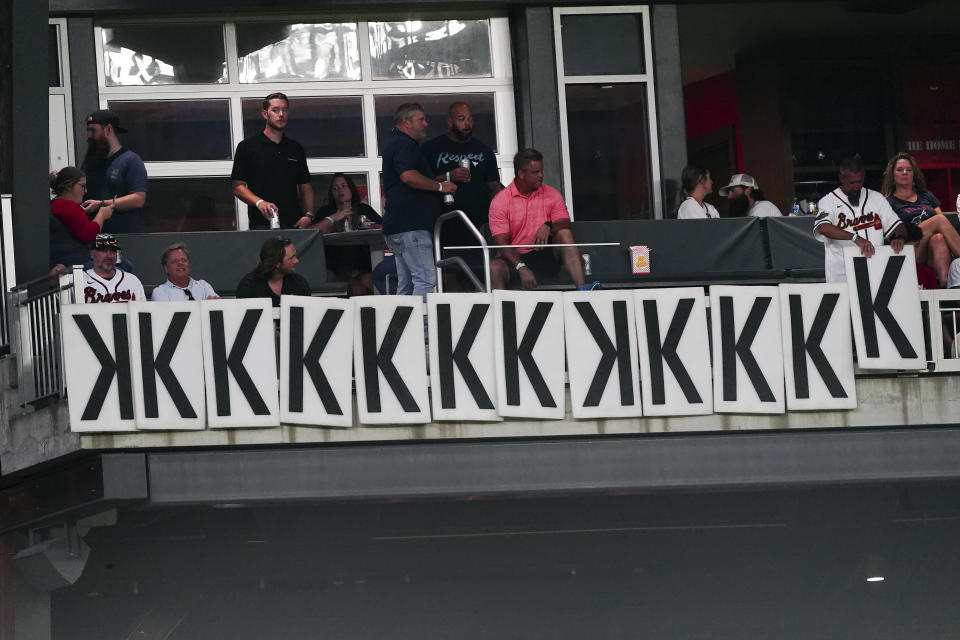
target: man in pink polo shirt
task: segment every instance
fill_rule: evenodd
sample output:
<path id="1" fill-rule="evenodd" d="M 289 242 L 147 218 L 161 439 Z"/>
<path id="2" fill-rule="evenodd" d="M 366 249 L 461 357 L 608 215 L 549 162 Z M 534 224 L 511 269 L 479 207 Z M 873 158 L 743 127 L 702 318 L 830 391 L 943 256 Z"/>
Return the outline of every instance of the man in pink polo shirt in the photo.
<path id="1" fill-rule="evenodd" d="M 562 265 L 578 288 L 585 288 L 582 257 L 576 247 L 548 247 L 549 244 L 571 244 L 575 242 L 571 231 L 569 214 L 562 196 L 556 189 L 543 184 L 543 155 L 534 149 L 523 149 L 514 156 L 515 179 L 494 197 L 489 207 L 489 223 L 493 241 L 496 245 L 543 245 L 543 248 L 503 248 L 490 264 L 491 284 L 494 289 L 507 289 L 508 285 L 520 283 L 525 290 L 537 288 L 537 279 L 557 275 Z"/>

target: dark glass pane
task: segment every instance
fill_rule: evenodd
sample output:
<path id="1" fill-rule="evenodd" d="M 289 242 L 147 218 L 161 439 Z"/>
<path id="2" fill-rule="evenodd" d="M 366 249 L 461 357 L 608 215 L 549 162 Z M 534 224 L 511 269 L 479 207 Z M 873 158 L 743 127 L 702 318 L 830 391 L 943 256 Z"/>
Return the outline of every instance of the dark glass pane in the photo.
<path id="1" fill-rule="evenodd" d="M 334 174 L 330 173 L 328 174 L 313 174 L 311 177 L 311 182 L 315 195 L 315 203 L 318 208 L 323 205 L 328 203 L 328 191 Z M 369 203 L 367 178 L 367 173 L 356 173 L 344 172 L 355 184 L 361 197 L 361 201 L 365 203 Z"/>
<path id="2" fill-rule="evenodd" d="M 60 60 L 58 34 L 58 26 L 52 24 L 48 26 L 48 87 L 57 87 L 61 86 L 60 68 Z"/>
<path id="3" fill-rule="evenodd" d="M 229 177 L 209 177 L 205 178 L 150 178 L 146 205 L 143 210 L 143 229 L 147 232 L 164 232 L 230 230 L 236 229 L 236 212 Z M 129 256 L 139 264 L 153 264 L 160 256 Z"/>
<path id="4" fill-rule="evenodd" d="M 647 219 L 652 217 L 652 188 L 650 170 L 650 150 L 648 112 L 645 83 L 607 85 L 591 84 L 566 85 L 566 99 L 574 216 L 578 220 Z"/>
<path id="5" fill-rule="evenodd" d="M 358 96 L 311 98 L 290 97 L 290 116 L 286 132 L 291 138 L 303 145 L 308 157 L 361 157 L 365 155 L 365 146 L 363 126 L 362 99 Z M 265 124 L 261 115 L 262 98 L 242 100 L 244 137 L 251 137 L 264 129 Z"/>
<path id="6" fill-rule="evenodd" d="M 359 80 L 361 76 L 359 48 L 356 23 L 318 23 L 314 24 L 258 23 L 237 23 L 236 28 L 238 48 L 239 82 L 250 83 L 301 80 Z"/>
<path id="7" fill-rule="evenodd" d="M 110 101 L 108 106 L 118 114 L 122 126 L 130 131 L 121 137 L 123 145 L 138 153 L 145 161 L 201 160 L 223 160 L 232 158 L 228 100 L 224 99 L 203 100 L 121 101 Z"/>
<path id="8" fill-rule="evenodd" d="M 204 84 L 223 83 L 227 81 L 222 24 L 182 24 L 138 24 L 106 25 L 102 28 L 104 76 L 107 86 L 124 86 L 182 84 Z"/>
<path id="9" fill-rule="evenodd" d="M 373 79 L 402 79 L 488 77 L 492 76 L 492 69 L 489 33 L 489 21 L 485 19 L 470 20 L 449 20 L 389 22 L 369 22 L 369 33 Z"/>
<path id="10" fill-rule="evenodd" d="M 417 102 L 423 106 L 428 122 L 427 140 L 447 132 L 447 111 L 452 102 L 463 101 L 469 104 L 473 112 L 474 122 L 473 136 L 491 147 L 496 151 L 497 141 L 495 117 L 494 93 L 483 94 L 400 95 L 384 95 L 375 97 L 376 126 L 378 139 L 378 153 L 382 154 L 385 143 L 393 127 L 393 116 L 397 107 L 408 102 Z"/>
<path id="11" fill-rule="evenodd" d="M 645 73 L 642 14 L 636 13 L 621 14 L 561 15 L 564 74 L 568 76 L 583 75 L 616 75 Z"/>

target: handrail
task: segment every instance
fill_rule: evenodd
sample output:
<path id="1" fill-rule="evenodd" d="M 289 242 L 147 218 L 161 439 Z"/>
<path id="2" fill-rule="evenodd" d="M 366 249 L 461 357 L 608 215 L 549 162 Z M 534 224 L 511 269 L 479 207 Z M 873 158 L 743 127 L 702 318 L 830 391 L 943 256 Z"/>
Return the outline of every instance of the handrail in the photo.
<path id="1" fill-rule="evenodd" d="M 434 250 L 435 264 L 441 261 L 440 231 L 444 223 L 448 220 L 459 217 L 480 243 L 480 247 L 484 253 L 484 271 L 486 291 L 491 291 L 490 262 L 489 248 L 486 241 L 483 236 L 466 214 L 461 210 L 455 210 L 443 214 L 439 216 L 434 226 Z M 443 279 L 442 267 L 438 265 L 436 268 L 437 272 L 437 288 L 438 292 L 443 293 Z"/>

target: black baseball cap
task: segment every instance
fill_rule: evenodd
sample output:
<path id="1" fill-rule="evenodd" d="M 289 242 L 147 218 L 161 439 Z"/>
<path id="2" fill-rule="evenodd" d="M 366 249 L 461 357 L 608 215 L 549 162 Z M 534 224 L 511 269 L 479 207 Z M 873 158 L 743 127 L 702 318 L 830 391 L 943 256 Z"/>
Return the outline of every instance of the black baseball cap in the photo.
<path id="1" fill-rule="evenodd" d="M 91 244 L 91 249 L 113 249 L 118 251 L 120 250 L 116 238 L 112 234 L 104 233 L 96 234 L 95 240 Z"/>
<path id="2" fill-rule="evenodd" d="M 98 110 L 90 114 L 87 118 L 87 124 L 97 124 L 102 126 L 111 125 L 116 133 L 126 133 L 127 130 L 119 125 L 119 118 L 117 114 L 110 110 L 104 109 L 102 110 Z"/>

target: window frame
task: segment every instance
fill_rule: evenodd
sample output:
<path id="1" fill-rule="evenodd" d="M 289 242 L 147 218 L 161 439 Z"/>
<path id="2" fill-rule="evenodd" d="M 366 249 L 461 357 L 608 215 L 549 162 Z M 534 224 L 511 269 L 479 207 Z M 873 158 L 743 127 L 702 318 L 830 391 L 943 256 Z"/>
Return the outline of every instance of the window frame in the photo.
<path id="1" fill-rule="evenodd" d="M 75 137 L 72 107 L 72 93 L 70 77 L 70 69 L 69 46 L 66 18 L 48 18 L 48 24 L 56 27 L 57 33 L 59 76 L 60 82 L 59 86 L 53 87 L 48 86 L 48 99 L 52 100 L 57 95 L 63 102 L 63 106 L 66 117 L 66 140 L 68 164 L 72 166 L 76 166 L 75 147 L 74 143 Z M 58 170 L 62 167 L 51 167 L 51 170 Z"/>
<path id="2" fill-rule="evenodd" d="M 612 6 L 588 6 L 554 7 L 553 14 L 554 39 L 558 88 L 558 99 L 564 196 L 572 220 L 576 217 L 573 207 L 573 192 L 566 98 L 566 84 L 644 84 L 647 97 L 648 128 L 650 164 L 653 219 L 662 219 L 662 182 L 660 164 L 652 42 L 649 5 L 616 5 Z M 644 64 L 645 74 L 594 75 L 566 75 L 564 70 L 561 16 L 569 15 L 623 14 L 633 13 L 642 15 Z"/>
<path id="3" fill-rule="evenodd" d="M 227 82 L 220 84 L 106 86 L 104 72 L 103 25 L 143 24 L 143 18 L 106 18 L 96 21 L 94 27 L 99 105 L 106 109 L 110 101 L 135 101 L 228 99 L 232 153 L 243 138 L 242 100 L 252 98 L 261 99 L 270 91 L 281 91 L 294 101 L 299 97 L 361 96 L 365 156 L 361 157 L 307 157 L 310 174 L 363 173 L 367 175 L 368 203 L 379 212 L 383 212 L 380 189 L 381 160 L 378 152 L 374 97 L 383 94 L 412 96 L 473 93 L 493 93 L 497 135 L 497 160 L 500 171 L 512 173 L 512 159 L 518 148 L 509 21 L 504 12 L 459 11 L 456 16 L 438 12 L 409 15 L 362 13 L 351 15 L 328 13 L 306 13 L 289 16 L 289 22 L 352 22 L 357 23 L 361 70 L 361 80 L 328 80 L 240 83 L 237 51 L 236 24 L 261 22 L 269 16 L 190 17 L 186 16 L 166 17 L 151 21 L 155 24 L 202 23 L 222 25 L 227 69 Z M 488 78 L 446 78 L 373 80 L 367 22 L 417 20 L 484 19 L 489 21 L 492 76 Z M 233 159 L 197 161 L 145 161 L 149 178 L 223 177 L 227 189 Z M 235 198 L 238 231 L 248 229 L 247 205 Z M 316 203 L 320 204 L 323 194 L 316 194 Z"/>

